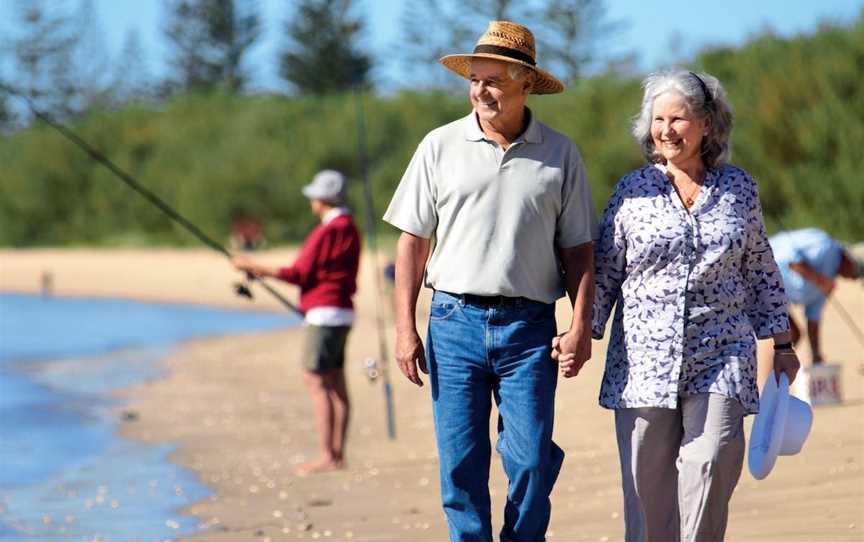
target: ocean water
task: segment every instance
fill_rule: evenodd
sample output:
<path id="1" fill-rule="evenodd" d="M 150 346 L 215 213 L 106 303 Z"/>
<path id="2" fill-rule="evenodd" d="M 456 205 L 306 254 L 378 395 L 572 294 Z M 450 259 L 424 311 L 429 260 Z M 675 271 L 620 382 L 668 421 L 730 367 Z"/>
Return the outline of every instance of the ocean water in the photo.
<path id="1" fill-rule="evenodd" d="M 0 293 L 0 541 L 166 541 L 199 531 L 196 519 L 181 515 L 178 510 L 211 494 L 190 472 L 168 462 L 173 445 L 156 446 L 117 437 L 118 409 L 123 403 L 110 392 L 161 376 L 160 363 L 180 341 L 193 338 L 279 329 L 299 325 L 299 319 L 288 314 L 225 310 L 195 305 L 143 303 L 119 299 L 51 298 L 29 295 Z"/>

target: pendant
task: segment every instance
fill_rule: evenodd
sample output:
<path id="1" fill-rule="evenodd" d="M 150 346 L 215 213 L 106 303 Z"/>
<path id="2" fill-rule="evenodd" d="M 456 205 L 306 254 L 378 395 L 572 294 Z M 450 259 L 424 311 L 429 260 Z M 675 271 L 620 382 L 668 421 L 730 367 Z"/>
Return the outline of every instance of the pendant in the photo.
<path id="1" fill-rule="evenodd" d="M 694 202 L 695 203 L 693 199 L 688 197 L 685 202 L 686 206 L 688 209 L 693 206 Z"/>

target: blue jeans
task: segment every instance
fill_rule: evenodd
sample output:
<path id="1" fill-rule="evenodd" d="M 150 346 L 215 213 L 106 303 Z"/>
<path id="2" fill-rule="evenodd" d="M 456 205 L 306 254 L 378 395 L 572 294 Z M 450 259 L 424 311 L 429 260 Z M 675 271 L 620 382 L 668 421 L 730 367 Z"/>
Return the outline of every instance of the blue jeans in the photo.
<path id="1" fill-rule="evenodd" d="M 493 306 L 466 302 L 462 297 L 436 291 L 432 301 L 426 352 L 429 365 L 434 417 L 440 465 L 442 499 L 452 541 L 490 542 L 492 538 L 488 481 L 491 456 L 489 424 L 493 396 L 499 409 L 497 450 L 501 457 L 509 484 L 500 541 L 536 542 L 544 540 L 551 513 L 549 497 L 565 454 L 552 440 L 557 366 L 550 356 L 552 338 L 556 331 L 553 305 L 524 300 Z"/>

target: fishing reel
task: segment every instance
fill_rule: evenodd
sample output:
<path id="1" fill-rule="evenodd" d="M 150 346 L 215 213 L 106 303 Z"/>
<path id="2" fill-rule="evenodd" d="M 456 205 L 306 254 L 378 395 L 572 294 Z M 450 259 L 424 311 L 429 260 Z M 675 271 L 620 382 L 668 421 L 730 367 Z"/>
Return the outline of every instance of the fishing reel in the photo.
<path id="1" fill-rule="evenodd" d="M 244 297 L 250 300 L 255 299 L 249 286 L 249 282 L 255 277 L 250 273 L 246 273 L 246 281 L 234 283 L 233 287 L 235 294 L 241 297 Z"/>
<path id="2" fill-rule="evenodd" d="M 369 382 L 374 382 L 379 378 L 380 374 L 377 361 L 373 358 L 369 357 L 364 360 L 363 365 L 363 370 Z"/>

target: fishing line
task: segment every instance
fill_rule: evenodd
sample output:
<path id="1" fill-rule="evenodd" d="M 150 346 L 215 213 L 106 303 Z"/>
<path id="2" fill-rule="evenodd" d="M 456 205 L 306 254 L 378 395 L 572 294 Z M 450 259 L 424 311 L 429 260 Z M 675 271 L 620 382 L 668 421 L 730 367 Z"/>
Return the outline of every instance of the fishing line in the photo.
<path id="1" fill-rule="evenodd" d="M 1 82 L 0 88 L 9 94 L 23 99 L 36 117 L 51 127 L 89 155 L 91 159 L 102 165 L 165 214 L 188 231 L 205 245 L 230 259 L 232 255 L 226 248 L 208 236 L 199 228 L 180 214 L 164 201 L 140 183 L 131 175 L 115 164 L 103 154 L 70 129 L 63 124 L 54 120 L 39 109 L 27 95 Z M 261 277 L 251 274 L 246 274 L 249 280 L 257 281 L 265 290 L 281 302 L 285 307 L 302 317 L 302 311 L 273 288 Z M 244 285 L 238 285 L 237 293 L 251 298 L 251 292 Z"/>

